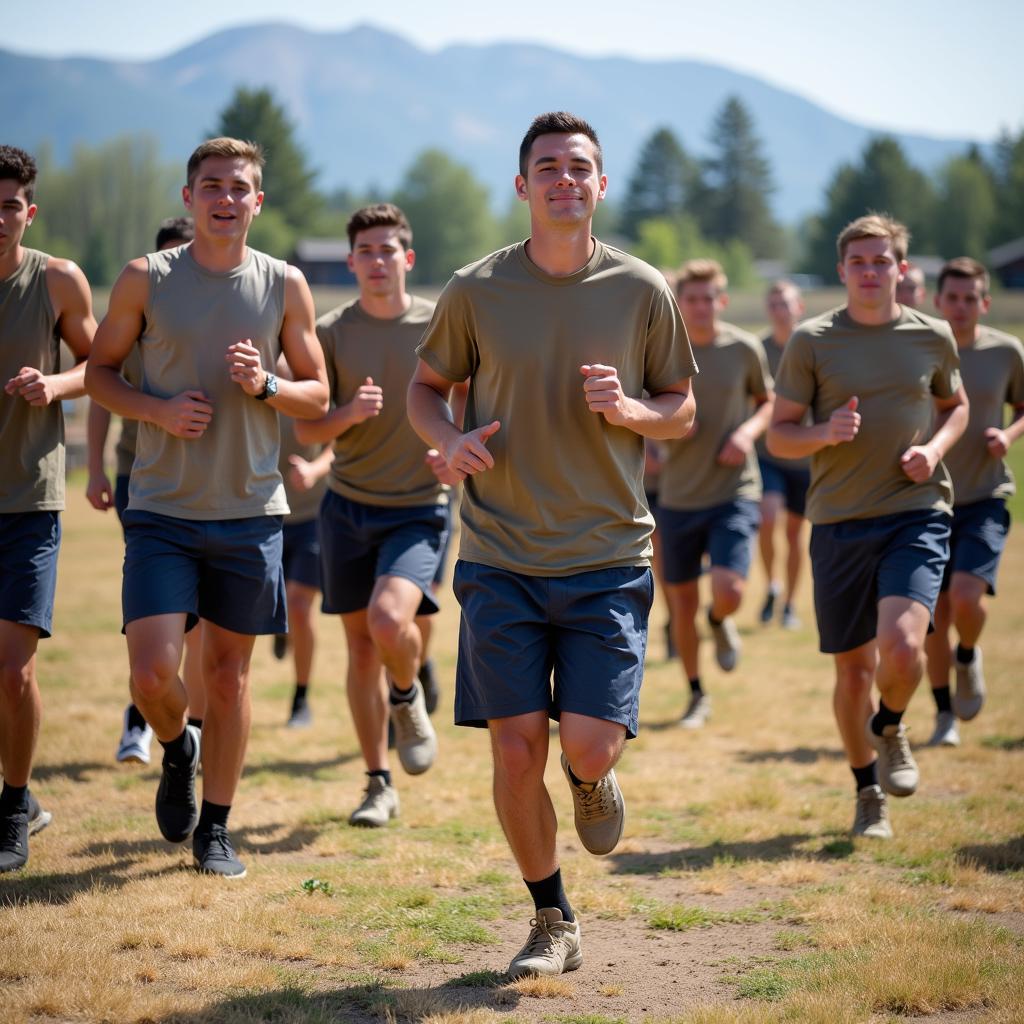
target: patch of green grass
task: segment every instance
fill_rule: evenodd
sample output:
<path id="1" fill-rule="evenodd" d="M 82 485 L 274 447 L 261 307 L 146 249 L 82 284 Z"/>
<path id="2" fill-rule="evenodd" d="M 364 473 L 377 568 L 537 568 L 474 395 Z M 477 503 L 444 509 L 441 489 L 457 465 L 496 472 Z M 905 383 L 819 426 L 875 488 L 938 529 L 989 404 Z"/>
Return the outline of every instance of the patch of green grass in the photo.
<path id="1" fill-rule="evenodd" d="M 792 951 L 800 948 L 813 947 L 817 944 L 813 937 L 803 932 L 787 929 L 782 929 L 775 935 L 775 948 L 784 951 Z"/>
<path id="2" fill-rule="evenodd" d="M 778 1001 L 785 997 L 794 986 L 792 981 L 784 977 L 776 970 L 768 968 L 759 968 L 745 975 L 740 979 L 737 987 L 739 996 L 744 998 L 770 1002 Z"/>
<path id="3" fill-rule="evenodd" d="M 740 908 L 736 910 L 723 912 L 710 910 L 706 908 L 678 904 L 665 907 L 657 907 L 649 913 L 648 923 L 650 927 L 657 930 L 684 931 L 693 928 L 706 928 L 721 924 L 739 923 L 743 924 L 754 923 L 764 920 L 774 912 L 774 904 L 772 911 L 755 908 Z"/>
<path id="4" fill-rule="evenodd" d="M 334 888 L 330 881 L 318 878 L 307 878 L 301 884 L 302 890 L 308 894 L 318 893 L 328 897 L 334 897 Z"/>
<path id="5" fill-rule="evenodd" d="M 490 970 L 478 970 L 466 973 L 450 979 L 445 982 L 445 987 L 451 988 L 468 987 L 494 988 L 504 984 L 507 976 L 501 972 Z"/>
<path id="6" fill-rule="evenodd" d="M 827 842 L 820 848 L 820 855 L 830 859 L 840 859 L 849 857 L 854 853 L 855 849 L 852 839 L 847 838 L 838 838 Z"/>
<path id="7" fill-rule="evenodd" d="M 1024 750 L 1024 737 L 1013 737 L 997 734 L 996 735 L 986 736 L 981 739 L 981 745 L 989 749 L 1011 751 Z"/>

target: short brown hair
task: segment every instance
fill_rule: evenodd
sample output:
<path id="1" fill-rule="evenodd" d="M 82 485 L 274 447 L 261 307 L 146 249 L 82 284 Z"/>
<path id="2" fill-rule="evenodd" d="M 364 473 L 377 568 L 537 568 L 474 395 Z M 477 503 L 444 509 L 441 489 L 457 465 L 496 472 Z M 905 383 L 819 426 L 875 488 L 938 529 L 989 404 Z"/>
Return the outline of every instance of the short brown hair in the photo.
<path id="1" fill-rule="evenodd" d="M 161 222 L 156 237 L 155 245 L 157 252 L 172 241 L 189 242 L 193 240 L 195 236 L 194 223 L 192 217 L 182 216 L 167 218 Z"/>
<path id="2" fill-rule="evenodd" d="M 945 280 L 950 277 L 962 279 L 982 279 L 983 295 L 988 296 L 990 285 L 990 276 L 984 265 L 977 260 L 967 256 L 962 256 L 947 261 L 943 266 L 938 276 L 937 285 L 937 291 L 941 294 Z"/>
<path id="3" fill-rule="evenodd" d="M 32 156 L 20 148 L 8 145 L 0 145 L 0 180 L 16 180 L 23 190 L 28 204 L 33 203 L 35 182 L 37 175 L 37 166 Z"/>
<path id="4" fill-rule="evenodd" d="M 840 264 L 844 261 L 847 248 L 850 242 L 865 238 L 885 238 L 889 241 L 898 261 L 906 260 L 909 244 L 910 234 L 906 226 L 885 213 L 872 212 L 853 221 L 844 227 L 837 239 L 837 251 Z"/>
<path id="5" fill-rule="evenodd" d="M 535 140 L 542 135 L 551 134 L 581 134 L 588 138 L 593 144 L 598 174 L 603 172 L 603 154 L 596 130 L 586 121 L 566 111 L 557 111 L 541 114 L 534 118 L 521 143 L 519 151 L 519 170 L 522 177 L 527 177 L 529 154 Z"/>
<path id="6" fill-rule="evenodd" d="M 258 143 L 229 137 L 218 137 L 204 141 L 190 156 L 187 166 L 187 181 L 189 188 L 193 188 L 194 178 L 203 160 L 209 157 L 238 157 L 247 160 L 253 168 L 254 185 L 257 192 L 262 188 L 262 170 L 265 163 L 265 159 L 262 148 Z"/>
<path id="7" fill-rule="evenodd" d="M 359 209 L 349 219 L 346 229 L 351 249 L 354 249 L 357 235 L 362 231 L 379 227 L 393 227 L 398 229 L 399 240 L 406 251 L 411 248 L 413 237 L 411 227 L 404 213 L 397 205 L 390 203 L 377 203 Z"/>
<path id="8" fill-rule="evenodd" d="M 788 292 L 794 292 L 798 297 L 802 297 L 802 292 L 799 286 L 792 280 L 785 278 L 780 278 L 771 283 L 766 292 L 766 298 L 778 294 L 784 294 Z"/>
<path id="9" fill-rule="evenodd" d="M 719 292 L 724 292 L 728 286 L 728 279 L 720 263 L 713 259 L 705 258 L 698 258 L 685 261 L 675 274 L 675 290 L 677 295 L 681 295 L 683 289 L 686 284 L 692 282 L 712 282 Z"/>

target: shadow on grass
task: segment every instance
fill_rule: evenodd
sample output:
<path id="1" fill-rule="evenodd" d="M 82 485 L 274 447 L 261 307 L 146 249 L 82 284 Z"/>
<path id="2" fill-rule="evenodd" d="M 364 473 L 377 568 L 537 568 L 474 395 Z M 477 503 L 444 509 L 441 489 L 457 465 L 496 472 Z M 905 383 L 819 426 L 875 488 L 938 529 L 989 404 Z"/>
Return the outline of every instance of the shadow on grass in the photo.
<path id="1" fill-rule="evenodd" d="M 180 870 L 176 863 L 145 871 L 136 871 L 134 859 L 120 858 L 109 863 L 84 869 L 79 872 L 49 873 L 31 874 L 31 855 L 28 873 L 19 872 L 0 877 L 0 906 L 35 904 L 67 904 L 78 895 L 96 888 L 122 889 L 127 884 L 172 874 Z"/>
<path id="2" fill-rule="evenodd" d="M 750 764 L 790 762 L 800 764 L 813 764 L 821 760 L 834 761 L 845 760 L 845 753 L 837 747 L 798 747 L 786 750 L 754 750 L 741 753 L 738 758 L 741 762 Z"/>
<path id="3" fill-rule="evenodd" d="M 401 1021 L 419 1021 L 446 1013 L 484 1009 L 508 1011 L 519 1003 L 520 995 L 513 990 L 502 986 L 506 976 L 490 972 L 474 972 L 438 986 L 412 989 L 391 988 L 384 982 L 358 983 L 330 990 L 311 992 L 296 988 L 286 988 L 272 992 L 241 995 L 225 999 L 196 1012 L 178 1012 L 159 1018 L 159 1024 L 246 1024 L 256 1021 L 286 1021 L 290 1024 L 326 1024 L 333 1021 L 342 1024 L 376 1024 L 385 1019 Z"/>
<path id="4" fill-rule="evenodd" d="M 1024 834 L 1002 843 L 972 845 L 959 848 L 956 853 L 956 859 L 961 863 L 975 865 L 983 870 L 995 873 L 1018 871 L 1024 871 Z"/>
<path id="5" fill-rule="evenodd" d="M 34 764 L 32 770 L 32 784 L 41 784 L 56 778 L 65 778 L 77 783 L 90 781 L 86 776 L 94 772 L 101 772 L 105 774 L 115 774 L 120 770 L 112 758 L 109 763 L 91 762 L 73 762 L 49 764 Z"/>
<path id="6" fill-rule="evenodd" d="M 305 778 L 309 778 L 321 771 L 342 766 L 359 759 L 360 755 L 356 752 L 350 752 L 331 758 L 314 761 L 310 760 L 291 760 L 255 761 L 246 764 L 243 773 L 243 778 L 259 773 L 266 772 Z"/>
<path id="7" fill-rule="evenodd" d="M 283 825 L 272 823 L 231 829 L 231 836 L 240 856 L 244 857 L 246 851 L 259 854 L 292 853 L 300 851 L 311 844 L 320 835 L 319 830 L 307 825 L 293 827 L 284 835 L 278 838 L 266 840 L 260 839 L 282 831 Z M 96 856 L 109 855 L 123 860 L 160 852 L 173 852 L 178 849 L 192 849 L 188 842 L 179 846 L 168 842 L 157 836 L 147 838 L 100 841 L 92 842 L 76 851 L 77 856 Z"/>

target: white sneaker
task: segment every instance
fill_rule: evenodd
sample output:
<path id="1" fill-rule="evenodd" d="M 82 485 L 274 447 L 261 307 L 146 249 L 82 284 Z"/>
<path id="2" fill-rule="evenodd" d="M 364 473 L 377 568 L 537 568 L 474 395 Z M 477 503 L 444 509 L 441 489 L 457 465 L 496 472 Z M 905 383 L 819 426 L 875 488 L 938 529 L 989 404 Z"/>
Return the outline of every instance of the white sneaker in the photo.
<path id="1" fill-rule="evenodd" d="M 913 757 L 907 737 L 907 730 L 904 724 L 885 726 L 881 736 L 876 735 L 871 726 L 874 715 L 867 720 L 866 737 L 878 755 L 877 764 L 878 778 L 882 789 L 891 796 L 906 797 L 915 793 L 919 780 L 918 767 Z"/>
<path id="2" fill-rule="evenodd" d="M 983 673 L 981 648 L 975 646 L 973 660 L 966 665 L 954 656 L 956 687 L 952 700 L 952 706 L 957 718 L 966 721 L 972 720 L 981 711 L 986 695 L 986 686 Z"/>
<path id="3" fill-rule="evenodd" d="M 957 719 L 953 711 L 939 711 L 936 715 L 936 720 L 933 733 L 927 744 L 929 746 L 944 746 L 955 747 L 960 745 L 960 739 Z"/>
<path id="4" fill-rule="evenodd" d="M 424 694 L 419 681 L 413 683 L 415 694 L 412 700 L 396 703 L 389 701 L 389 712 L 395 735 L 395 745 L 403 769 L 409 774 L 416 775 L 427 771 L 434 762 L 437 752 L 437 738 L 426 709 Z"/>
<path id="5" fill-rule="evenodd" d="M 580 930 L 578 921 L 565 922 L 559 908 L 547 908 L 537 911 L 537 916 L 531 920 L 531 930 L 528 940 L 510 964 L 508 971 L 509 976 L 514 979 L 531 976 L 555 976 L 580 968 L 582 961 Z"/>
<path id="6" fill-rule="evenodd" d="M 152 728 L 147 723 L 142 727 L 129 727 L 129 721 L 131 706 L 125 709 L 123 720 L 123 730 L 116 758 L 119 763 L 131 762 L 146 765 L 150 764 L 150 751 L 153 734 Z"/>
<path id="7" fill-rule="evenodd" d="M 354 826 L 369 827 L 381 827 L 387 824 L 390 819 L 399 817 L 399 797 L 395 787 L 386 783 L 382 776 L 369 776 L 363 800 L 359 806 L 350 816 L 349 824 Z"/>
<path id="8" fill-rule="evenodd" d="M 852 836 L 863 836 L 868 838 L 887 839 L 894 837 L 889 819 L 886 795 L 878 784 L 861 788 L 857 794 L 855 817 L 852 832 Z"/>
<path id="9" fill-rule="evenodd" d="M 686 729 L 698 729 L 703 727 L 711 715 L 711 698 L 705 693 L 693 693 L 691 697 L 689 704 L 679 723 L 680 727 Z"/>
<path id="10" fill-rule="evenodd" d="M 708 621 L 715 647 L 716 660 L 720 668 L 726 672 L 731 672 L 736 668 L 742 647 L 742 643 L 739 633 L 732 616 L 728 616 L 717 624 L 712 622 L 709 608 L 708 615 Z"/>

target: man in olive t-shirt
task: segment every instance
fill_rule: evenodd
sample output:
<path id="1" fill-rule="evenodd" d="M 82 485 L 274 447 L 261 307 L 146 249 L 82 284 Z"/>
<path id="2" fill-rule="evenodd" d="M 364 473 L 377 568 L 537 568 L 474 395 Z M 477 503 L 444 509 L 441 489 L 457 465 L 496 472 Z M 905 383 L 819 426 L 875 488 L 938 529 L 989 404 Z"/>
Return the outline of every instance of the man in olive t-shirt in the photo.
<path id="1" fill-rule="evenodd" d="M 772 408 L 771 380 L 760 340 L 719 318 L 728 303 L 726 276 L 716 260 L 696 259 L 683 264 L 675 279 L 676 296 L 690 340 L 699 354 L 701 373 L 692 386 L 701 411 L 687 437 L 665 443 L 656 514 L 662 549 L 662 569 L 675 642 L 690 689 L 689 702 L 679 724 L 686 729 L 702 728 L 710 715 L 711 701 L 700 679 L 697 617 L 700 605 L 699 583 L 705 555 L 710 563 L 711 602 L 706 613 L 719 666 L 724 672 L 736 669 L 742 644 L 733 617 L 741 602 L 759 518 L 761 482 L 754 445 L 767 426 Z"/>
<path id="2" fill-rule="evenodd" d="M 971 402 L 968 428 L 944 460 L 953 482 L 954 501 L 950 556 L 935 614 L 935 631 L 926 641 L 929 678 L 937 708 L 936 724 L 930 744 L 954 746 L 959 744 L 958 720 L 972 720 L 981 709 L 986 693 L 979 639 L 987 617 L 986 596 L 995 593 L 997 569 L 1011 520 L 1005 502 L 1015 491 L 1015 480 L 1005 460 L 1009 447 L 1024 433 L 1024 350 L 1019 339 L 979 323 L 990 307 L 989 276 L 983 265 L 970 257 L 960 257 L 946 263 L 939 275 L 936 305 L 952 329 L 958 347 L 964 387 Z M 958 640 L 955 659 L 956 692 L 950 695 L 950 626 L 956 629 Z M 1013 409 L 1013 421 L 1004 428 L 1004 410 L 1008 404 Z"/>
<path id="3" fill-rule="evenodd" d="M 634 735 L 653 583 L 649 567 L 652 520 L 643 493 L 643 437 L 666 439 L 684 434 L 694 417 L 688 380 L 696 370 L 678 309 L 660 272 L 592 237 L 592 217 L 606 190 L 597 135 L 588 123 L 561 111 L 536 118 L 521 143 L 516 195 L 530 207 L 531 237 L 459 270 L 445 288 L 422 344 L 408 400 L 410 420 L 422 439 L 442 454 L 452 472 L 465 479 L 460 557 L 453 582 L 462 610 L 456 688 L 456 723 L 489 728 L 494 766 L 494 799 L 500 822 L 535 904 L 529 940 L 510 963 L 510 975 L 556 975 L 582 964 L 579 927 L 563 889 L 555 843 L 556 817 L 544 780 L 551 717 L 558 719 L 563 768 L 574 800 L 577 833 L 590 853 L 609 853 L 623 832 L 624 806 L 613 769 L 627 736 Z M 446 399 L 454 383 L 471 378 L 463 430 L 454 424 Z"/>
<path id="4" fill-rule="evenodd" d="M 768 438 L 768 451 L 781 458 L 813 456 L 807 514 L 813 525 L 810 553 L 821 651 L 834 654 L 836 670 L 834 710 L 858 792 L 853 834 L 884 838 L 892 836 L 885 794 L 908 797 L 916 790 L 918 774 L 901 718 L 924 672 L 923 647 L 948 555 L 952 493 L 942 459 L 963 431 L 968 418 L 967 399 L 960 382 L 956 345 L 947 325 L 896 303 L 896 284 L 906 268 L 907 229 L 885 215 L 872 214 L 850 223 L 838 237 L 839 275 L 847 290 L 847 305 L 801 324 L 785 349 L 776 381 L 776 407 Z M 880 690 L 879 710 L 872 716 L 871 689 L 873 679 Z M 803 422 L 809 408 L 814 424 Z"/>
<path id="5" fill-rule="evenodd" d="M 359 298 L 320 317 L 316 329 L 325 355 L 333 407 L 322 419 L 296 425 L 296 437 L 306 443 L 334 442 L 334 458 L 319 516 L 322 557 L 323 611 L 341 617 L 348 647 L 347 696 L 367 773 L 367 785 L 362 801 L 348 819 L 353 826 L 380 827 L 399 814 L 399 800 L 388 760 L 388 720 L 392 721 L 400 763 L 409 775 L 427 772 L 436 757 L 437 742 L 418 677 L 424 646 L 415 616 L 439 610 L 431 589 L 447 531 L 447 488 L 427 462 L 427 448 L 412 430 L 405 412 L 406 389 L 416 365 L 416 347 L 434 311 L 432 303 L 406 293 L 406 275 L 415 262 L 411 229 L 403 212 L 392 204 L 378 204 L 355 211 L 347 225 L 350 247 L 349 266 L 357 277 Z"/>
<path id="6" fill-rule="evenodd" d="M 42 709 L 35 666 L 39 639 L 50 637 L 65 494 L 64 439 L 62 401 L 83 395 L 84 364 L 96 328 L 88 283 L 76 264 L 21 245 L 38 209 L 34 201 L 36 165 L 31 155 L 16 147 L 0 144 L 0 452 L 0 767 L 4 780 L 0 796 L 0 873 L 16 870 L 28 861 L 28 836 L 46 827 L 52 816 L 41 808 L 28 789 Z M 60 341 L 65 340 L 77 363 L 72 369 L 60 373 Z"/>

